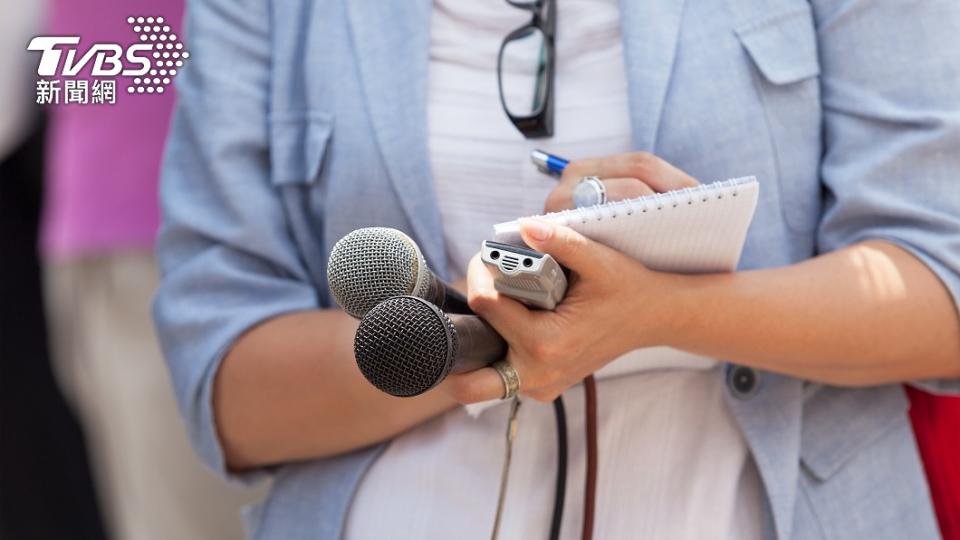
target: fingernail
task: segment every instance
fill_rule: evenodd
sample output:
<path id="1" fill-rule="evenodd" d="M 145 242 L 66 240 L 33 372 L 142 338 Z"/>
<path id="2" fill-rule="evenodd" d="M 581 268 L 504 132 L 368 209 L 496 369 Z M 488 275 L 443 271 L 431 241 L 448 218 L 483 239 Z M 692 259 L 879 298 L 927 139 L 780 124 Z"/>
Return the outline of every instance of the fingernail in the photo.
<path id="1" fill-rule="evenodd" d="M 521 220 L 521 228 L 528 236 L 537 241 L 545 241 L 549 239 L 552 233 L 552 225 L 549 223 L 544 221 L 533 219 Z"/>

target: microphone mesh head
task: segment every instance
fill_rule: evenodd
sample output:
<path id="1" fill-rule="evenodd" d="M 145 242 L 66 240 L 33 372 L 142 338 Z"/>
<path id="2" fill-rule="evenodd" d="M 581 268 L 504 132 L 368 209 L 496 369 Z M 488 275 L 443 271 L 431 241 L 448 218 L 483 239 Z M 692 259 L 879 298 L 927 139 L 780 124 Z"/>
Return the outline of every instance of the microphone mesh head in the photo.
<path id="1" fill-rule="evenodd" d="M 455 327 L 445 314 L 428 301 L 413 296 L 402 296 L 386 300 L 370 310 L 361 322 L 355 337 L 354 352 L 359 369 L 368 381 L 383 392 L 400 397 L 414 396 L 427 391 L 445 378 L 457 353 L 458 341 Z"/>
<path id="2" fill-rule="evenodd" d="M 379 227 L 357 229 L 336 242 L 329 258 L 327 269 L 328 284 L 335 300 L 348 314 L 360 319 L 379 303 L 391 297 L 412 293 L 416 285 L 420 255 L 416 245 L 404 234 L 394 229 Z"/>

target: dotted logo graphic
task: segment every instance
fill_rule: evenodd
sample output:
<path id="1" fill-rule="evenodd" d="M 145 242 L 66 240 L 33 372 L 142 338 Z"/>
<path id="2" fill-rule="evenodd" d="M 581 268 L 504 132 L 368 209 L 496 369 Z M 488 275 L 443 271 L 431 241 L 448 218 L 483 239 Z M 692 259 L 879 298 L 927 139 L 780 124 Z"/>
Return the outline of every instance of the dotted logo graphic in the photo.
<path id="1" fill-rule="evenodd" d="M 152 61 L 149 71 L 141 76 L 132 79 L 132 84 L 126 88 L 129 94 L 160 94 L 164 93 L 190 54 L 184 48 L 178 37 L 165 22 L 164 17 L 131 17 L 127 17 L 127 22 L 138 35 L 140 43 L 152 45 L 153 49 L 150 54 Z"/>

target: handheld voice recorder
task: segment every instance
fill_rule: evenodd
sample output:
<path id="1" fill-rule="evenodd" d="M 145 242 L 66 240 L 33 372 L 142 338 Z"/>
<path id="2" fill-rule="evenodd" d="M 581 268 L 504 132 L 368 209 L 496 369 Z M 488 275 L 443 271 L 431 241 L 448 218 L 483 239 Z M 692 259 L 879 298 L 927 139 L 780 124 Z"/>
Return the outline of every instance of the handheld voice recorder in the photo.
<path id="1" fill-rule="evenodd" d="M 482 261 L 488 266 L 498 271 L 494 283 L 497 291 L 533 307 L 552 311 L 564 297 L 568 284 L 567 277 L 564 270 L 552 256 L 528 248 L 487 240 L 482 243 L 481 255 Z"/>

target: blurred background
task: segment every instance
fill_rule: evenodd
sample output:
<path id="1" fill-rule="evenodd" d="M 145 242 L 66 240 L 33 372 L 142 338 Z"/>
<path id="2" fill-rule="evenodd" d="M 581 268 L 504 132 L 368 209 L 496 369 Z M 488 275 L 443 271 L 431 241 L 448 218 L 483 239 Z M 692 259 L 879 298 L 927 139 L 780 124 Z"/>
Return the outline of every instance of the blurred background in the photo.
<path id="1" fill-rule="evenodd" d="M 200 463 L 189 444 L 177 410 L 168 375 L 154 337 L 148 306 L 158 281 L 152 250 L 159 219 L 157 196 L 158 172 L 175 95 L 172 83 L 162 95 L 127 95 L 125 79 L 117 77 L 115 103 L 70 102 L 62 84 L 55 101 L 40 106 L 37 70 L 41 52 L 26 51 L 33 35 L 81 36 L 78 57 L 93 43 L 117 43 L 124 47 L 138 41 L 127 17 L 151 16 L 181 34 L 183 0 L 0 0 L 0 221 L 0 332 L 0 539 L 210 539 L 243 537 L 239 508 L 258 499 L 264 490 L 229 486 Z M 85 67 L 78 80 L 93 81 Z"/>

